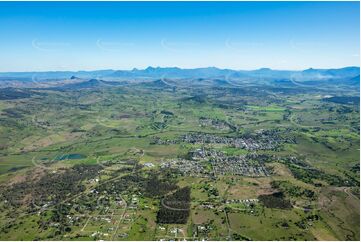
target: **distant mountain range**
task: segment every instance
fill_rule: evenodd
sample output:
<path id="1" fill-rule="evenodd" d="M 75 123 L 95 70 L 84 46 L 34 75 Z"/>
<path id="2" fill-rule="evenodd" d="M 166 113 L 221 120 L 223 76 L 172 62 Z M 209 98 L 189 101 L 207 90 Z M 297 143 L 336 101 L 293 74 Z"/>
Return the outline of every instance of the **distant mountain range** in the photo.
<path id="1" fill-rule="evenodd" d="M 175 79 L 195 78 L 199 79 L 204 78 L 237 79 L 247 79 L 251 78 L 266 79 L 287 79 L 299 81 L 315 81 L 335 79 L 350 79 L 350 81 L 359 81 L 360 67 L 348 67 L 336 69 L 314 69 L 312 68 L 301 71 L 279 70 L 274 70 L 267 68 L 263 68 L 249 71 L 243 70 L 222 69 L 214 67 L 187 69 L 183 69 L 176 67 L 168 67 L 164 68 L 158 67 L 149 67 L 142 70 L 137 69 L 129 70 L 107 70 L 85 71 L 60 71 L 38 72 L 4 72 L 0 73 L 0 80 L 7 80 L 5 81 L 17 80 L 24 81 L 29 80 L 36 81 L 56 79 L 74 79 L 78 78 L 89 79 L 103 79 L 107 80 L 116 79 Z"/>

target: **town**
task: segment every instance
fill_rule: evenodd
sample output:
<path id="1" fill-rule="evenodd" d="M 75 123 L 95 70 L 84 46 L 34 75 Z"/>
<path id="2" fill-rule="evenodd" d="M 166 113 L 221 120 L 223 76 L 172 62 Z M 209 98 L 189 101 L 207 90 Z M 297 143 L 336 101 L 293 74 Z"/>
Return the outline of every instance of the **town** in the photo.
<path id="1" fill-rule="evenodd" d="M 271 133 L 265 133 L 259 132 L 252 136 L 245 137 L 234 137 L 220 136 L 211 134 L 203 133 L 194 133 L 186 134 L 182 136 L 177 139 L 162 139 L 158 137 L 154 137 L 150 144 L 159 144 L 157 145 L 172 144 L 186 143 L 195 144 L 220 144 L 228 146 L 251 151 L 258 150 L 276 150 L 281 144 L 286 143 L 292 143 L 295 141 L 291 139 L 281 139 L 278 135 Z"/>

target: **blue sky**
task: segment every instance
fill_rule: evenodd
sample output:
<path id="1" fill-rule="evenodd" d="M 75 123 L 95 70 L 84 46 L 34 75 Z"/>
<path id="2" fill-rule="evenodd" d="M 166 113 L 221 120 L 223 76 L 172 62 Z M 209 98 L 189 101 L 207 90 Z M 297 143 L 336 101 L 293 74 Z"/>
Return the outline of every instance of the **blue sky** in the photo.
<path id="1" fill-rule="evenodd" d="M 144 68 L 148 66 L 175 66 L 187 68 L 212 66 L 236 69 L 255 69 L 265 67 L 276 69 L 289 69 L 324 68 L 350 66 L 359 66 L 360 39 L 359 10 L 359 2 L 138 2 L 47 2 L 26 3 L 22 2 L 0 2 L 0 71 L 86 70 L 103 69 L 121 69 Z"/>

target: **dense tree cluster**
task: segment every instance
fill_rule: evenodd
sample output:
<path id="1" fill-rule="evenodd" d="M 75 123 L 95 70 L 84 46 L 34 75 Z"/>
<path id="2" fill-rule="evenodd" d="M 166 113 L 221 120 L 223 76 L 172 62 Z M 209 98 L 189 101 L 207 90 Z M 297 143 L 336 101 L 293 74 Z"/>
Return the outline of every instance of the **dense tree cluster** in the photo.
<path id="1" fill-rule="evenodd" d="M 288 209 L 292 208 L 290 201 L 285 198 L 283 192 L 276 192 L 276 193 L 264 195 L 260 195 L 258 198 L 263 205 L 269 208 L 273 208 Z"/>
<path id="2" fill-rule="evenodd" d="M 39 206 L 48 202 L 57 203 L 62 201 L 70 195 L 78 194 L 80 192 L 84 190 L 84 185 L 80 183 L 86 179 L 92 178 L 98 175 L 98 173 L 101 169 L 101 167 L 97 165 L 76 165 L 70 168 L 57 173 L 47 173 L 38 180 L 21 182 L 1 189 L 1 195 L 3 199 L 7 201 L 7 203 L 14 206 L 18 206 L 27 203 L 33 203 Z"/>
<path id="3" fill-rule="evenodd" d="M 155 176 L 153 176 L 149 178 L 150 179 L 146 182 L 145 189 L 145 194 L 151 197 L 157 197 L 162 196 L 178 188 L 178 186 L 174 183 L 170 181 L 161 179 Z"/>
<path id="4" fill-rule="evenodd" d="M 289 168 L 292 173 L 294 177 L 307 183 L 314 184 L 314 180 L 323 180 L 327 182 L 329 184 L 335 186 L 354 186 L 357 182 L 351 179 L 347 180 L 348 179 L 344 179 L 339 176 L 333 174 L 329 174 L 315 168 L 304 169 L 304 168 L 294 166 L 290 165 Z"/>
<path id="5" fill-rule="evenodd" d="M 97 191 L 100 193 L 105 193 L 103 192 L 110 194 L 114 193 L 115 194 L 120 193 L 126 191 L 140 191 L 141 188 L 143 188 L 146 181 L 146 179 L 136 174 L 130 174 L 122 177 L 116 180 L 102 184 L 97 187 Z"/>
<path id="6" fill-rule="evenodd" d="M 360 103 L 360 97 L 356 96 L 334 96 L 336 97 L 332 97 L 321 99 L 324 101 L 328 102 L 332 102 L 340 104 L 352 104 L 359 105 Z"/>
<path id="7" fill-rule="evenodd" d="M 191 191 L 189 187 L 185 187 L 178 190 L 174 193 L 165 197 L 161 203 L 161 207 L 157 214 L 157 223 L 170 224 L 186 224 L 190 213 L 190 195 Z"/>
<path id="8" fill-rule="evenodd" d="M 10 100 L 23 98 L 27 98 L 31 97 L 32 91 L 25 90 L 23 89 L 18 89 L 9 87 L 7 88 L 1 88 L 0 91 L 0 100 Z"/>

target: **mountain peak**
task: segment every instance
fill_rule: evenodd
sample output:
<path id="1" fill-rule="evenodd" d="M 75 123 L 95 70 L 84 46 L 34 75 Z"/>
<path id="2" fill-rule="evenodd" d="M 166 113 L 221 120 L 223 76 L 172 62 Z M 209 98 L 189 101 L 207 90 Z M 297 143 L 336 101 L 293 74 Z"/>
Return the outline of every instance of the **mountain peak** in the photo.
<path id="1" fill-rule="evenodd" d="M 151 66 L 149 66 L 144 70 L 149 71 L 151 71 L 157 69 L 159 69 L 159 67 L 155 68 Z"/>
<path id="2" fill-rule="evenodd" d="M 259 71 L 270 71 L 273 69 L 263 67 L 263 68 L 256 69 Z"/>

